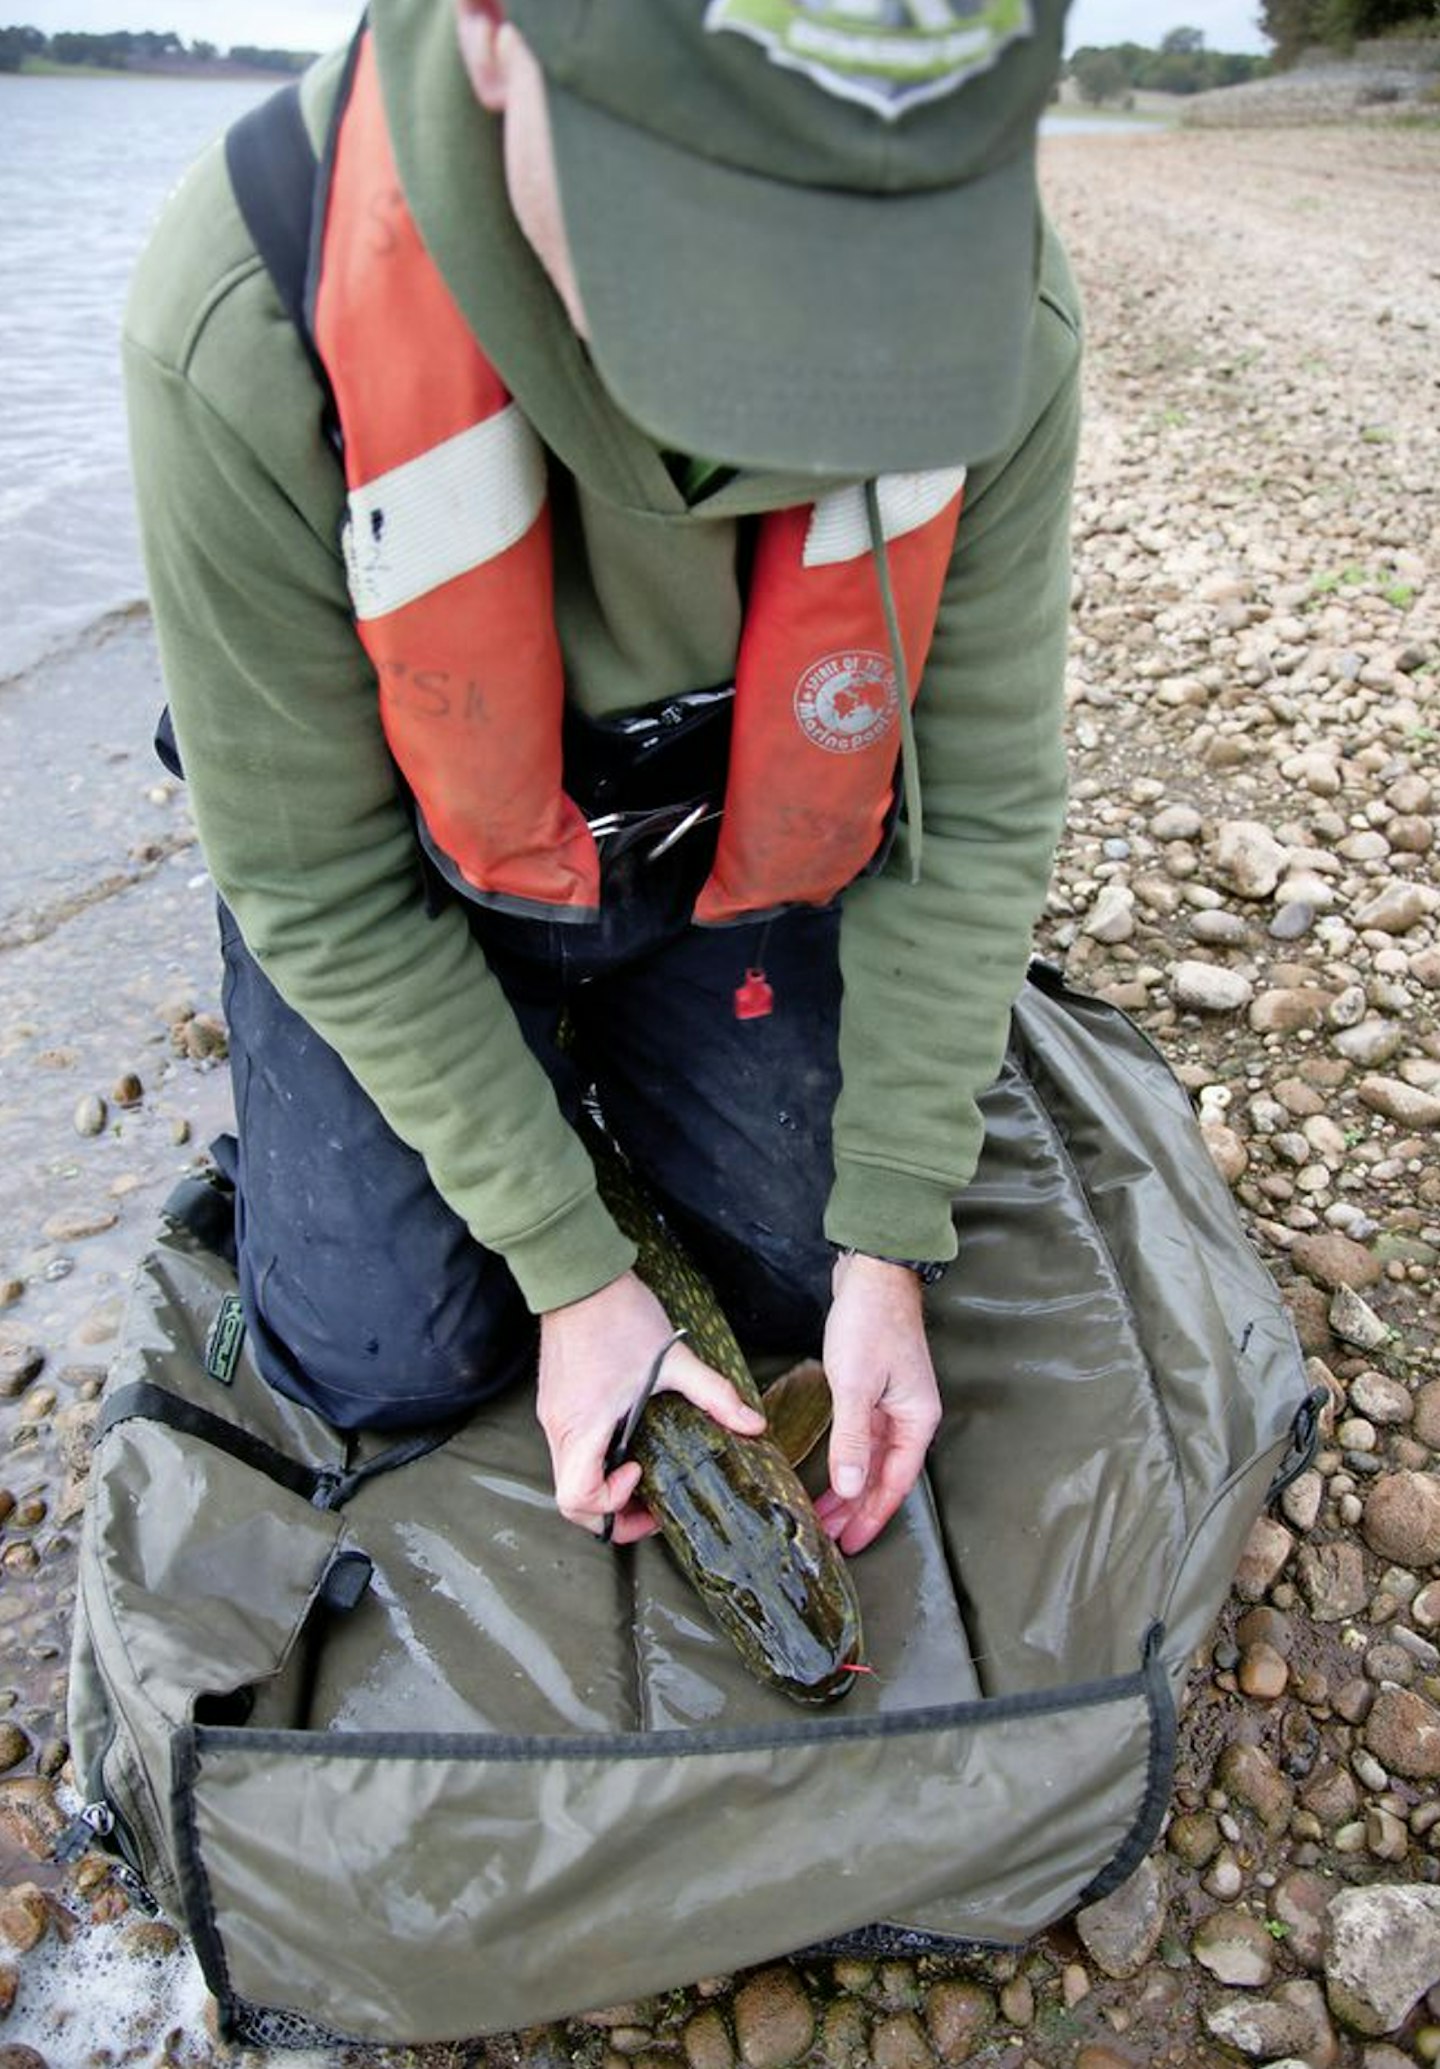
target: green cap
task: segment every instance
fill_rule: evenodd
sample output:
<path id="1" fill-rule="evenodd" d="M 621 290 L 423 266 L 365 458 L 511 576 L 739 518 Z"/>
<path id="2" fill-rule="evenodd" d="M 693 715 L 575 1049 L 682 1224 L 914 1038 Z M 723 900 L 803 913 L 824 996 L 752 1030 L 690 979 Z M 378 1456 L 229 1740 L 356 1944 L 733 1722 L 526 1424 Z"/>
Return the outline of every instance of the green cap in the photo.
<path id="1" fill-rule="evenodd" d="M 620 406 L 664 446 L 732 463 L 864 475 L 977 461 L 1003 448 L 1017 425 L 1038 258 L 1036 130 L 1059 70 L 1066 0 L 510 0 L 509 13 L 544 68 L 562 207 L 595 364 Z"/>

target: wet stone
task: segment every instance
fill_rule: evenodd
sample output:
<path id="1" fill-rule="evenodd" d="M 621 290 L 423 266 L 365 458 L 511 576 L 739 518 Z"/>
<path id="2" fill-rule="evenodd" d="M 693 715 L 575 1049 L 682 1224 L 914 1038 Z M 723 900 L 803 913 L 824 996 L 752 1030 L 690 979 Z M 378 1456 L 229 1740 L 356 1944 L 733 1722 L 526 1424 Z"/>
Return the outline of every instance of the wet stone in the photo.
<path id="1" fill-rule="evenodd" d="M 76 1134 L 84 1138 L 98 1137 L 104 1130 L 108 1117 L 108 1109 L 105 1101 L 100 1095 L 92 1093 L 84 1096 L 77 1102 L 72 1115 L 72 1125 Z"/>
<path id="2" fill-rule="evenodd" d="M 1187 1866 L 1194 1869 L 1203 1868 L 1219 1851 L 1221 1836 L 1216 1816 L 1210 1811 L 1181 1812 L 1172 1819 L 1166 1837 L 1167 1847 Z"/>
<path id="3" fill-rule="evenodd" d="M 959 2063 L 968 2059 L 987 2034 L 995 2019 L 996 2005 L 989 1991 L 978 1984 L 962 1981 L 944 1981 L 934 1985 L 927 1994 L 924 2007 L 925 2026 L 936 2055 L 943 2064 Z"/>
<path id="4" fill-rule="evenodd" d="M 1401 1472 L 1382 1476 L 1372 1485 L 1366 1501 L 1362 1528 L 1367 1545 L 1381 1557 L 1405 1567 L 1418 1568 L 1440 1561 L 1440 1480 L 1426 1473 Z"/>
<path id="5" fill-rule="evenodd" d="M 1006 1983 L 999 1992 L 999 2010 L 1001 2018 L 1012 2027 L 1023 2029 L 1031 2025 L 1035 2016 L 1034 1991 L 1028 1977 L 1022 1974 Z"/>
<path id="6" fill-rule="evenodd" d="M 1233 1799 L 1252 1810 L 1269 1829 L 1278 1829 L 1287 1821 L 1294 1804 L 1294 1790 L 1281 1773 L 1273 1758 L 1260 1747 L 1231 1743 L 1222 1754 L 1216 1770 L 1217 1782 Z"/>
<path id="7" fill-rule="evenodd" d="M 1408 1389 L 1399 1381 L 1379 1372 L 1367 1370 L 1355 1376 L 1350 1383 L 1349 1393 L 1352 1406 L 1375 1425 L 1394 1426 L 1408 1423 L 1413 1416 L 1414 1404 Z"/>
<path id="8" fill-rule="evenodd" d="M 1197 1962 L 1229 1987 L 1256 1989 L 1267 1987 L 1273 1976 L 1275 1943 L 1264 1922 L 1240 1911 L 1215 1912 L 1201 1922 L 1192 1940 L 1192 1954 Z"/>
<path id="9" fill-rule="evenodd" d="M 1333 1765 L 1320 1768 L 1300 1791 L 1300 1802 L 1327 1827 L 1338 1827 L 1353 1818 L 1359 1806 L 1360 1796 L 1354 1778 L 1345 1768 Z"/>
<path id="10" fill-rule="evenodd" d="M 687 2021 L 682 2034 L 682 2044 L 689 2069 L 734 2069 L 735 2055 L 728 2031 L 721 2015 L 714 2006 L 706 2006 Z"/>
<path id="11" fill-rule="evenodd" d="M 1289 1669 L 1283 1656 L 1267 1643 L 1258 1643 L 1246 1647 L 1242 1655 L 1238 1672 L 1239 1685 L 1245 1694 L 1259 1700 L 1274 1701 L 1284 1694 L 1289 1680 Z"/>
<path id="12" fill-rule="evenodd" d="M 178 1950 L 181 1943 L 180 1936 L 176 1929 L 161 1919 L 139 1919 L 125 1927 L 119 1937 L 120 1950 L 128 1957 L 139 1961 L 167 1958 Z"/>
<path id="13" fill-rule="evenodd" d="M 1390 1329 L 1359 1294 L 1343 1285 L 1334 1295 L 1328 1310 L 1329 1325 L 1336 1336 L 1359 1349 L 1370 1352 L 1377 1350 L 1389 1340 Z"/>
<path id="14" fill-rule="evenodd" d="M 1375 1284 L 1382 1276 L 1382 1264 L 1363 1246 L 1335 1230 L 1300 1235 L 1290 1248 L 1291 1261 L 1296 1269 L 1331 1291 L 1346 1286 L 1359 1289 Z"/>
<path id="15" fill-rule="evenodd" d="M 45 1352 L 40 1346 L 12 1341 L 0 1341 L 0 1399 L 17 1399 L 43 1368 L 45 1361 Z"/>
<path id="16" fill-rule="evenodd" d="M 823 2013 L 817 2045 L 820 2060 L 830 2069 L 866 2069 L 869 2033 L 869 2016 L 864 2006 L 852 1998 L 842 1998 L 828 2005 Z"/>
<path id="17" fill-rule="evenodd" d="M 1154 1861 L 1148 1858 L 1115 1892 L 1076 1913 L 1075 1927 L 1088 1954 L 1104 1974 L 1120 1981 L 1138 1973 L 1157 1946 L 1166 1920 L 1166 1897 L 1162 1877 Z"/>
<path id="18" fill-rule="evenodd" d="M 1253 1031 L 1264 1034 L 1290 1034 L 1309 1029 L 1318 1029 L 1323 1023 L 1329 999 L 1327 992 L 1308 988 L 1273 988 L 1260 993 L 1249 1007 L 1248 1022 Z"/>
<path id="19" fill-rule="evenodd" d="M 1381 1076 L 1371 1076 L 1361 1080 L 1357 1088 L 1357 1095 L 1362 1104 L 1407 1128 L 1428 1129 L 1440 1126 L 1440 1097 L 1406 1084 L 1403 1080 Z"/>
<path id="20" fill-rule="evenodd" d="M 749 1978 L 738 1989 L 734 2002 L 735 2029 L 740 2055 L 747 2069 L 788 2069 L 788 2065 L 807 2051 L 814 2038 L 814 2018 L 807 1995 L 790 1968 L 773 1967 Z"/>
<path id="21" fill-rule="evenodd" d="M 1440 1380 L 1434 1380 L 1419 1389 L 1414 1399 L 1413 1435 L 1432 1450 L 1440 1450 Z"/>
<path id="22" fill-rule="evenodd" d="M 918 2019 L 913 2012 L 903 2011 L 878 2018 L 872 2028 L 870 2046 L 873 2069 L 933 2069 L 934 2058 Z"/>
<path id="23" fill-rule="evenodd" d="M 1324 1483 L 1320 1474 L 1312 1469 L 1307 1469 L 1285 1488 L 1280 1498 L 1280 1508 L 1287 1522 L 1303 1534 L 1310 1531 L 1317 1522 L 1324 1497 Z"/>
<path id="24" fill-rule="evenodd" d="M 1325 1966 L 1327 1993 L 1332 2010 L 1345 2024 L 1362 2033 L 1376 2036 L 1396 2031 L 1421 1996 L 1440 1978 L 1440 1890 L 1409 1885 L 1379 1885 L 1341 1890 L 1331 1900 Z"/>
<path id="25" fill-rule="evenodd" d="M 44 1938 L 50 1925 L 50 1907 L 42 1893 L 32 1884 L 23 1884 L 0 1895 L 0 1944 L 19 1954 L 30 1953 Z"/>
<path id="26" fill-rule="evenodd" d="M 1304 1967 L 1318 1970 L 1323 1961 L 1325 1930 L 1329 1900 L 1334 1891 L 1334 1884 L 1318 1874 L 1305 1870 L 1294 1870 L 1277 1884 L 1271 1898 L 1271 1911 L 1276 1922 L 1285 1929 L 1284 1944 L 1287 1951 Z"/>
<path id="27" fill-rule="evenodd" d="M 1364 1726 L 1364 1744 L 1389 1772 L 1414 1780 L 1440 1780 L 1440 1712 L 1418 1692 L 1397 1686 L 1384 1686 L 1378 1691 Z"/>
<path id="28" fill-rule="evenodd" d="M 1204 2012 L 1205 2029 L 1216 2039 L 1255 2061 L 1269 2061 L 1277 2057 L 1299 2058 L 1312 2046 L 1314 2021 L 1302 2008 L 1277 2002 L 1240 1999 L 1226 2001 Z"/>
<path id="29" fill-rule="evenodd" d="M 28 1735 L 14 1722 L 6 1721 L 0 1724 L 0 1772 L 12 1770 L 27 1759 L 31 1750 Z"/>
<path id="30" fill-rule="evenodd" d="M 1258 1602 L 1279 1577 L 1294 1547 L 1294 1537 L 1284 1526 L 1267 1516 L 1261 1516 L 1251 1528 L 1238 1565 L 1234 1584 L 1237 1593 L 1246 1601 Z"/>
<path id="31" fill-rule="evenodd" d="M 43 1233 L 49 1241 L 65 1243 L 83 1240 L 102 1233 L 115 1226 L 119 1216 L 113 1211 L 99 1208 L 75 1208 L 61 1211 L 49 1217 L 43 1226 Z"/>

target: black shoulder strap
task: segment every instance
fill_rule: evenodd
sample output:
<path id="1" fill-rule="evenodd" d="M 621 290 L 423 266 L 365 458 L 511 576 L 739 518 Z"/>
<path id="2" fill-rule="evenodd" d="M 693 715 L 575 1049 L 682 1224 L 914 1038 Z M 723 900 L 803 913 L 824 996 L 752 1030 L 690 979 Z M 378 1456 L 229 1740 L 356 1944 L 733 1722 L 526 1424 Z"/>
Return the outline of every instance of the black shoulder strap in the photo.
<path id="1" fill-rule="evenodd" d="M 226 161 L 236 201 L 259 254 L 270 274 L 283 308 L 316 362 L 307 314 L 307 294 L 318 163 L 302 113 L 298 84 L 292 83 L 270 96 L 230 127 L 225 138 Z"/>

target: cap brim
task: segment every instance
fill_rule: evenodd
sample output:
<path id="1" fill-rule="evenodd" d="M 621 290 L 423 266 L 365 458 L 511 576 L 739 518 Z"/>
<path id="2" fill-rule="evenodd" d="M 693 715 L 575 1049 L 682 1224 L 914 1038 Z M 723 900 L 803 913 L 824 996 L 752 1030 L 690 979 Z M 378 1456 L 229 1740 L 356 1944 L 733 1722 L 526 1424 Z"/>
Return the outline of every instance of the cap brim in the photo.
<path id="1" fill-rule="evenodd" d="M 548 95 L 563 213 L 594 362 L 618 404 L 664 447 L 732 464 L 853 475 L 914 471 L 983 459 L 1003 449 L 1018 422 L 1038 263 L 1037 199 L 1033 139 L 1015 158 L 964 185 L 893 197 L 799 186 L 723 166 L 619 121 L 550 81 Z"/>

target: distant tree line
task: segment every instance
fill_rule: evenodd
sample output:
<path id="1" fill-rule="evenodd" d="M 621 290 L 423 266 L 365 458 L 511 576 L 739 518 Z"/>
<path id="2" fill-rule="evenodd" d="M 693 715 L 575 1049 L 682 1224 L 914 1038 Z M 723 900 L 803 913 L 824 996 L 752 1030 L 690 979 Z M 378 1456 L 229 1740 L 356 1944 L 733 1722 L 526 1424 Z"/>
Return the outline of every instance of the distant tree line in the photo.
<path id="1" fill-rule="evenodd" d="M 1069 59 L 1069 72 L 1082 99 L 1094 105 L 1125 99 L 1139 89 L 1188 95 L 1245 82 L 1271 70 L 1269 58 L 1207 50 L 1202 30 L 1178 26 L 1164 37 L 1158 49 L 1129 42 L 1107 47 L 1081 47 Z"/>
<path id="2" fill-rule="evenodd" d="M 50 35 L 32 26 L 0 26 L 0 72 L 19 72 L 27 59 L 42 59 L 58 65 L 123 70 L 191 60 L 197 63 L 214 61 L 221 55 L 215 44 L 197 41 L 187 46 L 175 31 L 58 32 Z M 249 68 L 284 73 L 299 72 L 310 59 L 307 53 L 235 45 L 228 53 L 230 63 Z"/>
<path id="3" fill-rule="evenodd" d="M 1440 34 L 1440 18 L 1433 0 L 1427 8 L 1423 0 L 1262 0 L 1259 25 L 1275 46 L 1276 62 L 1282 66 L 1291 64 L 1309 46 L 1347 47 L 1357 40 L 1397 34 L 1430 35 Z"/>

